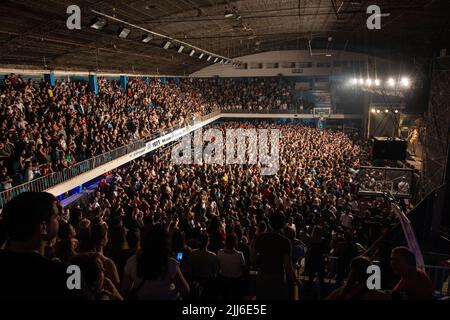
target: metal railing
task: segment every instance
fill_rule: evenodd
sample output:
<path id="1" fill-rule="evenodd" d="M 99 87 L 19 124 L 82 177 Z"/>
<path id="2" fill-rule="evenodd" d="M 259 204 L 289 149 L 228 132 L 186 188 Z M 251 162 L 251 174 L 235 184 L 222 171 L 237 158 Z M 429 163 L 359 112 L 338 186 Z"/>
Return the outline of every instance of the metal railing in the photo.
<path id="1" fill-rule="evenodd" d="M 260 110 L 240 109 L 235 109 L 221 110 L 222 115 L 223 114 L 231 113 L 244 114 L 248 113 L 265 114 L 310 114 L 309 112 L 301 111 L 294 108 L 289 108 L 285 110 L 278 109 Z"/>
<path id="2" fill-rule="evenodd" d="M 105 153 L 77 163 L 70 167 L 64 169 L 60 171 L 49 174 L 0 192 L 0 208 L 9 200 L 21 193 L 29 191 L 37 192 L 46 190 L 75 177 L 83 173 L 85 173 L 120 157 L 128 154 L 141 148 L 145 147 L 146 143 L 171 132 L 184 127 L 189 127 L 200 121 L 205 121 L 215 116 L 220 114 L 220 111 L 215 111 L 197 119 L 193 119 L 187 122 L 168 128 L 161 129 L 146 137 L 135 141 L 127 145 L 119 147 L 115 149 Z"/>
<path id="3" fill-rule="evenodd" d="M 425 272 L 429 277 L 432 283 L 435 295 L 438 296 L 450 296 L 450 267 L 443 266 L 439 266 L 425 265 Z"/>

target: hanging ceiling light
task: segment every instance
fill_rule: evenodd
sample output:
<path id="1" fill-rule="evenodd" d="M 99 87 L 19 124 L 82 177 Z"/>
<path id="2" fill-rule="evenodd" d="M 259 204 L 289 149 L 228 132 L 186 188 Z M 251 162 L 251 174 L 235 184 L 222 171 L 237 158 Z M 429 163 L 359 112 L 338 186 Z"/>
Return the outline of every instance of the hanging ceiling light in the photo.
<path id="1" fill-rule="evenodd" d="M 130 29 L 124 27 L 120 27 L 117 32 L 118 36 L 118 37 L 123 39 L 127 38 L 127 37 L 131 31 Z"/>
<path id="2" fill-rule="evenodd" d="M 143 43 L 147 43 L 151 41 L 153 39 L 152 35 L 144 34 L 143 36 L 142 34 L 141 40 Z"/>
<path id="3" fill-rule="evenodd" d="M 166 41 L 164 42 L 163 43 L 163 48 L 167 50 L 168 49 L 170 48 L 171 44 L 171 42 L 170 41 Z"/>
<path id="4" fill-rule="evenodd" d="M 90 27 L 94 29 L 100 30 L 101 29 L 107 24 L 107 20 L 103 18 L 94 17 L 91 21 Z"/>

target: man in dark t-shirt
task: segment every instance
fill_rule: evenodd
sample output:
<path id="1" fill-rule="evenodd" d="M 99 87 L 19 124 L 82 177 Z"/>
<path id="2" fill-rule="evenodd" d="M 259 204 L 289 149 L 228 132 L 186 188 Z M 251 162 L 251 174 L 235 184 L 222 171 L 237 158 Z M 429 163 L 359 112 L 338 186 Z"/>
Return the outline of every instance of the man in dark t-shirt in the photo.
<path id="1" fill-rule="evenodd" d="M 51 194 L 44 192 L 27 192 L 19 195 L 6 204 L 3 211 L 3 222 L 7 238 L 5 249 L 0 251 L 0 300 L 65 300 L 84 299 L 88 300 L 92 297 L 81 280 L 81 289 L 69 289 L 68 282 L 69 276 L 74 273 L 67 273 L 67 266 L 59 262 L 43 257 L 45 242 L 55 237 L 58 232 L 58 215 L 59 211 L 57 199 Z"/>
<path id="2" fill-rule="evenodd" d="M 258 300 L 285 300 L 289 298 L 286 280 L 286 274 L 291 277 L 293 283 L 299 285 L 300 283 L 295 274 L 292 266 L 291 255 L 292 248 L 290 242 L 285 236 L 280 233 L 285 223 L 284 213 L 275 213 L 270 216 L 269 221 L 272 231 L 261 234 L 256 240 L 255 245 L 256 255 L 256 263 L 258 268 L 258 272 L 256 288 L 256 295 Z"/>

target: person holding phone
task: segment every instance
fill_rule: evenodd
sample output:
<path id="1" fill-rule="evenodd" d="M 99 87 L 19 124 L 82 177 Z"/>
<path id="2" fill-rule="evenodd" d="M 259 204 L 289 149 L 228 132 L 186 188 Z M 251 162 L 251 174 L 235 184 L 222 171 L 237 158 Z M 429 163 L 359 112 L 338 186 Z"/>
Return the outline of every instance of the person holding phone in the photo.
<path id="1" fill-rule="evenodd" d="M 188 295 L 190 288 L 179 267 L 179 262 L 175 259 L 171 257 L 167 232 L 163 224 L 156 224 L 147 231 L 144 237 L 141 250 L 127 261 L 124 272 L 124 278 L 122 282 L 122 292 L 128 297 L 132 296 L 140 300 L 178 300 Z"/>

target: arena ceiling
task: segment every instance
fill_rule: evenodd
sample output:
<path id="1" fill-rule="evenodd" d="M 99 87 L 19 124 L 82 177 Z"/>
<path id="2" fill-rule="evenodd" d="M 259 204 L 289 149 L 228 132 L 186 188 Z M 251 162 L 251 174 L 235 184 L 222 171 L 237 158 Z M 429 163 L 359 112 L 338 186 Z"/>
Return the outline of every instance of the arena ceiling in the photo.
<path id="1" fill-rule="evenodd" d="M 95 10 L 159 33 L 181 40 L 206 50 L 231 58 L 264 51 L 292 49 L 309 50 L 309 39 L 313 50 L 328 47 L 334 50 L 344 50 L 370 53 L 392 59 L 417 60 L 431 56 L 444 47 L 450 47 L 450 1 L 446 0 L 248 0 L 233 1 L 213 0 L 149 0 L 145 1 L 91 0 L 1 0 L 0 5 L 0 66 L 30 66 L 38 68 L 159 74 L 188 74 L 208 65 L 210 63 L 184 53 L 180 54 L 174 48 L 167 50 L 162 49 L 162 39 L 155 38 L 146 44 L 141 41 L 142 31 L 133 29 L 126 39 L 118 38 L 117 33 L 120 23 L 110 21 L 101 31 L 90 28 L 91 19 L 96 15 L 90 10 Z M 378 3 L 384 13 L 389 13 L 389 17 L 382 17 L 382 30 L 367 30 L 367 6 Z M 81 9 L 82 30 L 68 30 L 66 26 L 66 7 L 76 3 Z M 225 11 L 231 11 L 232 17 L 225 17 Z"/>

